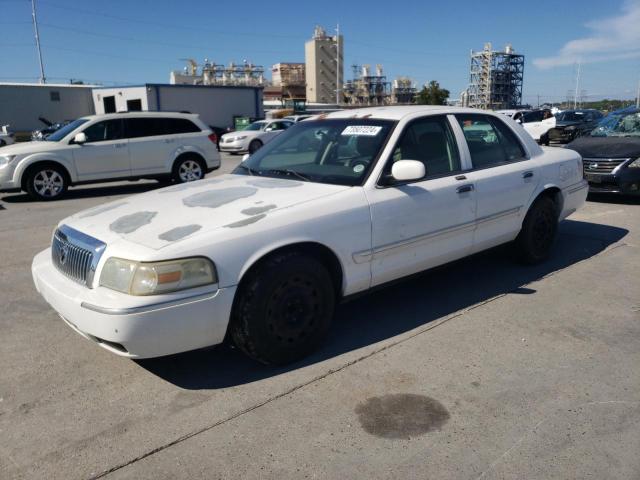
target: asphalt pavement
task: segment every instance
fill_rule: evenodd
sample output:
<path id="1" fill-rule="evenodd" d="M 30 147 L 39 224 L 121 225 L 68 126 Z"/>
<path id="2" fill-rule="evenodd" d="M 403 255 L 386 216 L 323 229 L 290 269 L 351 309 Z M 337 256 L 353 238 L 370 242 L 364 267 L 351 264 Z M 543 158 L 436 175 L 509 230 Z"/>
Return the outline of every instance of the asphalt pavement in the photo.
<path id="1" fill-rule="evenodd" d="M 248 479 L 333 478 L 542 479 L 640 479 L 640 322 L 640 201 L 608 197 L 590 197 L 586 207 L 562 223 L 552 258 L 543 265 L 528 268 L 515 264 L 507 248 L 498 248 L 341 304 L 329 339 L 317 353 L 299 363 L 279 368 L 260 366 L 228 346 L 137 362 L 118 357 L 73 333 L 34 290 L 29 266 L 34 255 L 48 246 L 55 224 L 69 214 L 114 199 L 159 187 L 153 181 L 87 186 L 71 189 L 67 199 L 49 203 L 35 202 L 22 194 L 0 194 L 0 368 L 0 478 L 90 479 L 237 478 Z M 231 170 L 241 158 L 224 155 L 221 173 Z"/>

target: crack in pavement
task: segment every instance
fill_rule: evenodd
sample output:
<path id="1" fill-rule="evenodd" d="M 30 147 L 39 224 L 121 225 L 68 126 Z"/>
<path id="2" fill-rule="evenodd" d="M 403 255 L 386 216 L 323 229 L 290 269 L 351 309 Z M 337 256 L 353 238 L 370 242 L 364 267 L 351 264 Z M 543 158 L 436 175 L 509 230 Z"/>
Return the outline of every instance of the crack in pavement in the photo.
<path id="1" fill-rule="evenodd" d="M 506 296 L 525 286 L 534 284 L 568 269 L 594 258 L 607 254 L 616 249 L 628 246 L 624 243 L 618 242 L 613 244 L 608 248 L 604 248 L 593 255 L 554 271 L 544 276 L 519 286 L 513 289 L 467 307 L 439 320 L 431 322 L 426 326 L 370 352 L 344 364 L 339 366 L 263 401 L 233 414 L 212 424 L 181 436 L 167 443 L 157 447 L 125 462 L 116 465 L 98 474 L 89 476 L 88 480 L 97 480 L 128 466 L 196 436 L 220 426 L 302 389 L 374 356 L 411 340 L 454 319 L 462 316 L 477 308 L 481 307 Z M 599 239 L 604 245 L 607 241 Z"/>

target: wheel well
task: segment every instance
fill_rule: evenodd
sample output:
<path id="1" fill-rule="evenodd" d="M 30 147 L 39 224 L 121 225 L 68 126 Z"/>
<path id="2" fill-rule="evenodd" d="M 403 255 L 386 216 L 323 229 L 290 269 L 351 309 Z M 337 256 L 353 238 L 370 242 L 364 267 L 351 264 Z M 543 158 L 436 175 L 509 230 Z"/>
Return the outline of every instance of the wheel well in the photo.
<path id="1" fill-rule="evenodd" d="M 51 161 L 38 161 L 33 164 L 29 165 L 22 174 L 21 181 L 21 188 L 26 191 L 26 183 L 32 171 L 38 168 L 47 167 L 55 167 L 60 168 L 65 178 L 67 185 L 71 185 L 71 177 L 66 167 L 59 162 Z"/>
<path id="2" fill-rule="evenodd" d="M 564 200 L 561 191 L 558 187 L 548 187 L 539 194 L 536 198 L 532 204 L 540 198 L 544 196 L 550 198 L 554 203 L 556 216 L 559 217 L 561 212 L 562 212 Z"/>
<path id="3" fill-rule="evenodd" d="M 273 256 L 287 252 L 299 252 L 312 257 L 319 261 L 326 266 L 331 277 L 337 297 L 342 295 L 343 272 L 341 264 L 338 258 L 334 252 L 326 246 L 319 243 L 311 242 L 304 242 L 284 246 L 276 249 L 264 255 L 252 264 L 250 268 L 244 273 L 239 283 L 242 284 L 248 273 L 252 271 Z"/>
<path id="4" fill-rule="evenodd" d="M 263 144 L 262 140 L 258 139 L 260 138 L 255 138 L 251 140 L 249 144 L 256 142 L 260 143 L 262 146 Z"/>
<path id="5" fill-rule="evenodd" d="M 206 170 L 207 165 L 205 159 L 199 153 L 195 152 L 184 152 L 177 156 L 173 163 L 172 171 L 176 166 L 178 161 L 188 158 L 192 158 L 201 162 L 204 169 L 205 168 Z"/>

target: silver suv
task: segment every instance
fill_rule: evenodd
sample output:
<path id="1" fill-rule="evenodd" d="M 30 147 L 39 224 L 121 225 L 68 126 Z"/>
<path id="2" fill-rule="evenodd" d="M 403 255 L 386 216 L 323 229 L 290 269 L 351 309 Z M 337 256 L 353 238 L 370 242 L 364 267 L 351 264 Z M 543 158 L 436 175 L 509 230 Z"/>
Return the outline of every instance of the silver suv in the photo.
<path id="1" fill-rule="evenodd" d="M 70 185 L 74 185 L 126 179 L 139 179 L 143 178 L 170 179 L 179 183 L 194 181 L 203 178 L 206 173 L 220 167 L 220 156 L 216 148 L 215 134 L 194 114 L 159 112 L 134 112 L 88 116 L 77 119 L 47 137 L 45 141 L 30 142 L 4 147 L 0 152 L 0 191 L 26 191 L 32 196 L 41 200 L 53 200 L 61 197 Z"/>

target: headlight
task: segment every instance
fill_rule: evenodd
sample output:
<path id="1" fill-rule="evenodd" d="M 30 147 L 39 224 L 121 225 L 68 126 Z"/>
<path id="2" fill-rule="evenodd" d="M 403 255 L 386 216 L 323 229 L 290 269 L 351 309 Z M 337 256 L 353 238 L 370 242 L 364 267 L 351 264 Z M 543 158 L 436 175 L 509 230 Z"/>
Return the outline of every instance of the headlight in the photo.
<path id="1" fill-rule="evenodd" d="M 0 168 L 1 168 L 7 165 L 13 161 L 15 159 L 16 155 L 3 155 L 5 156 L 0 156 Z"/>
<path id="2" fill-rule="evenodd" d="M 217 276 L 214 264 L 209 259 L 202 257 L 197 257 L 158 262 L 138 262 L 115 257 L 111 257 L 105 263 L 100 276 L 100 285 L 111 289 L 132 295 L 152 295 L 178 291 L 205 285 L 217 283 Z"/>
<path id="3" fill-rule="evenodd" d="M 243 140 L 247 138 L 247 136 L 236 136 L 238 137 L 233 137 L 232 141 L 238 141 Z"/>
<path id="4" fill-rule="evenodd" d="M 640 158 L 638 158 L 632 162 L 628 165 L 628 168 L 640 168 Z"/>

